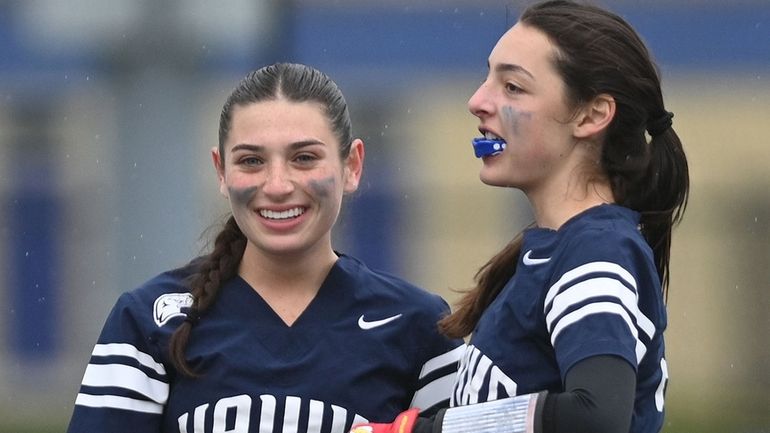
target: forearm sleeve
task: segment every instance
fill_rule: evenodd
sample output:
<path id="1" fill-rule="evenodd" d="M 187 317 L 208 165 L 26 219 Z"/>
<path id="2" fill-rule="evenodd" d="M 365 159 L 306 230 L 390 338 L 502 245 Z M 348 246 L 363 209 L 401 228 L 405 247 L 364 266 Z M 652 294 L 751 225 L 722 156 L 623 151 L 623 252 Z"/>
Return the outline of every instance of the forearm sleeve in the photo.
<path id="1" fill-rule="evenodd" d="M 636 374 L 632 366 L 621 358 L 613 356 L 597 356 L 583 360 L 572 367 L 565 377 L 565 393 L 549 393 L 544 402 L 542 413 L 542 433 L 627 433 L 630 427 L 635 395 L 636 381 Z"/>
<path id="2" fill-rule="evenodd" d="M 565 391 L 561 393 L 537 393 L 440 410 L 434 417 L 418 419 L 412 433 L 470 433 L 489 432 L 524 433 L 625 433 L 629 431 L 635 395 L 636 374 L 632 366 L 621 358 L 613 356 L 597 356 L 583 360 L 570 369 L 565 379 Z"/>

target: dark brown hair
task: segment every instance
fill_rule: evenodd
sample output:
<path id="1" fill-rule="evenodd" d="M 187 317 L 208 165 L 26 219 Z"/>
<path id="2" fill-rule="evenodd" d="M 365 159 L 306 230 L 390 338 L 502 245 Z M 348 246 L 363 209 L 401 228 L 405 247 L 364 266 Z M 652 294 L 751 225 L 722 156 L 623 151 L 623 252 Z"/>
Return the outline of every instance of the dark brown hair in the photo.
<path id="1" fill-rule="evenodd" d="M 231 126 L 234 107 L 282 98 L 294 102 L 316 102 L 321 105 L 340 144 L 340 158 L 344 159 L 349 155 L 352 141 L 352 128 L 347 104 L 340 89 L 327 75 L 307 65 L 283 63 L 263 67 L 248 74 L 233 91 L 225 102 L 220 116 L 219 137 L 219 150 L 224 171 L 225 146 Z M 201 319 L 205 317 L 205 313 L 215 301 L 220 289 L 224 283 L 236 276 L 247 242 L 234 218 L 230 216 L 221 232 L 216 236 L 212 252 L 193 262 L 194 272 L 188 279 L 190 291 L 193 296 L 192 306 L 187 311 L 187 318 L 173 333 L 169 345 L 171 361 L 180 373 L 190 376 L 198 375 L 186 361 L 185 352 L 193 326 Z"/>
<path id="2" fill-rule="evenodd" d="M 686 205 L 689 191 L 688 165 L 681 141 L 671 126 L 672 114 L 665 110 L 658 71 L 645 44 L 631 26 L 619 16 L 598 7 L 567 0 L 553 0 L 535 4 L 524 11 L 518 22 L 542 31 L 556 47 L 552 62 L 564 82 L 567 102 L 576 108 L 601 94 L 611 95 L 616 103 L 616 113 L 608 128 L 602 149 L 601 166 L 609 181 L 616 203 L 640 212 L 642 233 L 652 249 L 664 296 L 667 292 L 672 228 L 680 221 Z M 464 337 L 472 332 L 482 313 L 515 273 L 522 240 L 521 233 L 479 269 L 475 277 L 476 286 L 465 293 L 458 303 L 454 313 L 440 321 L 440 328 L 449 336 Z M 652 136 L 648 141 L 646 131 Z"/>

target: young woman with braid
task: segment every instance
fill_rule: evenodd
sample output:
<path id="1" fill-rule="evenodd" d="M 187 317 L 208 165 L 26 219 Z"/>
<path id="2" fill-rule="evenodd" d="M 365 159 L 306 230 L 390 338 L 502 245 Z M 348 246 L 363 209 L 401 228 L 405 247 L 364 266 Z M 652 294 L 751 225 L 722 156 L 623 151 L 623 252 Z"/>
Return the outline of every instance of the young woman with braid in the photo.
<path id="1" fill-rule="evenodd" d="M 302 64 L 275 64 L 250 73 L 232 93 L 222 109 L 218 147 L 211 150 L 221 193 L 229 199 L 232 215 L 215 241 L 213 251 L 182 268 L 161 274 L 139 288 L 121 296 L 107 320 L 86 370 L 69 427 L 69 433 L 159 433 L 290 432 L 345 433 L 354 422 L 391 419 L 411 406 L 421 407 L 427 416 L 448 404 L 463 340 L 441 336 L 435 323 L 450 310 L 442 299 L 389 274 L 373 271 L 356 259 L 333 250 L 330 236 L 345 194 L 357 190 L 365 158 L 363 141 L 353 138 L 347 106 L 337 86 L 325 74 Z"/>
<path id="2" fill-rule="evenodd" d="M 480 174 L 483 184 L 521 189 L 532 206 L 535 221 L 478 271 L 477 286 L 462 297 L 454 313 L 441 321 L 442 330 L 453 337 L 471 336 L 453 392 L 452 405 L 432 418 L 417 418 L 417 410 L 404 411 L 392 424 L 359 425 L 356 432 L 443 433 L 499 432 L 514 433 L 636 433 L 661 431 L 664 417 L 664 393 L 668 376 L 663 338 L 666 322 L 665 294 L 668 281 L 672 227 L 679 221 L 686 206 L 689 187 L 688 166 L 680 139 L 672 128 L 672 115 L 664 105 L 658 73 L 642 40 L 624 20 L 605 9 L 559 0 L 536 4 L 525 10 L 517 23 L 501 37 L 488 58 L 489 74 L 468 102 L 470 112 L 479 118 L 482 137 L 472 142 L 483 163 Z"/>

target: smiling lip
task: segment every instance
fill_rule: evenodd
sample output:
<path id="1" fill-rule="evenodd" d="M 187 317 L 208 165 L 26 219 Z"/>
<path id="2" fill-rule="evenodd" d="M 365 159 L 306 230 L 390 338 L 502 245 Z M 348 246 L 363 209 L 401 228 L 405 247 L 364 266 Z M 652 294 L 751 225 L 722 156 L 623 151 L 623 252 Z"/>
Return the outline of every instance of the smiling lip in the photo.
<path id="1" fill-rule="evenodd" d="M 304 214 L 307 208 L 303 206 L 294 206 L 282 209 L 272 209 L 262 208 L 258 209 L 258 214 L 263 218 L 270 221 L 278 222 L 295 220 L 298 217 Z"/>

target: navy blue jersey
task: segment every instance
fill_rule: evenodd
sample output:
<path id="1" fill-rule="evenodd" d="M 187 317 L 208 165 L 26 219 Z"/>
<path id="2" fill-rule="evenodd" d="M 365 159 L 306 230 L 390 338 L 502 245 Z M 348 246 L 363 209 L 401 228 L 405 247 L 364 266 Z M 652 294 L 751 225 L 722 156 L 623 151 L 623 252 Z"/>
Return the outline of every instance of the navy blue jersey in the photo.
<path id="1" fill-rule="evenodd" d="M 485 311 L 475 329 L 461 364 L 451 403 L 455 406 L 541 391 L 562 392 L 566 374 L 575 363 L 592 356 L 612 355 L 624 358 L 637 372 L 637 390 L 631 432 L 658 432 L 662 426 L 664 388 L 668 376 L 665 362 L 663 333 L 667 321 L 661 286 L 651 250 L 638 228 L 639 214 L 617 205 L 602 205 L 588 210 L 571 219 L 557 231 L 538 228 L 526 229 L 515 274 Z"/>
<path id="2" fill-rule="evenodd" d="M 259 295 L 239 276 L 222 286 L 217 300 L 194 327 L 185 353 L 191 367 L 202 374 L 194 379 L 177 373 L 167 356 L 169 337 L 185 317 L 181 310 L 193 301 L 183 281 L 190 273 L 189 267 L 159 275 L 136 290 L 121 296 L 108 318 L 87 367 L 69 427 L 69 433 L 118 432 L 244 433 L 347 432 L 353 422 L 390 421 L 408 407 L 420 407 L 427 415 L 447 405 L 463 348 L 461 340 L 449 340 L 439 334 L 436 323 L 449 309 L 444 300 L 391 275 L 372 271 L 356 259 L 342 255 L 333 267 L 312 302 L 292 326 L 287 326 Z"/>

